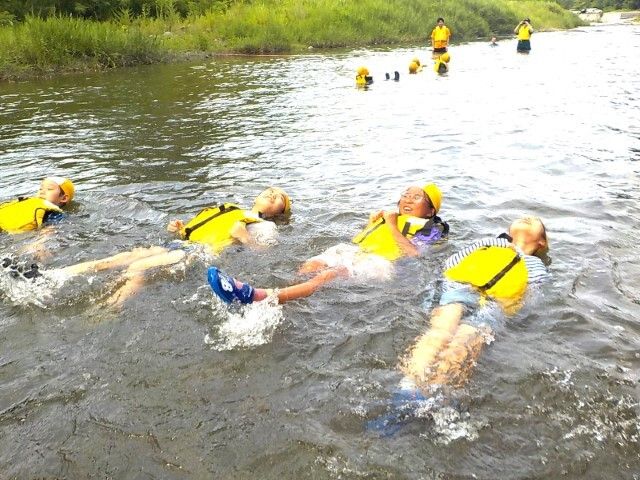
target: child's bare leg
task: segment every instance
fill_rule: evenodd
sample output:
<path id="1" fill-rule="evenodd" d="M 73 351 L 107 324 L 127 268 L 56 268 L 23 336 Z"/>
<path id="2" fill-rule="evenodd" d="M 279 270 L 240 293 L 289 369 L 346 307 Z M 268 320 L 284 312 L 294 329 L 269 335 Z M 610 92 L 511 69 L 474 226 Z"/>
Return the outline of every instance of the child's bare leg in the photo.
<path id="1" fill-rule="evenodd" d="M 312 278 L 304 282 L 278 290 L 278 303 L 282 304 L 288 301 L 300 298 L 308 297 L 324 285 L 334 279 L 340 276 L 348 276 L 349 272 L 345 267 L 336 267 L 326 270 L 318 274 Z M 261 301 L 265 299 L 272 293 L 273 289 L 255 288 L 253 296 L 253 301 Z M 241 288 L 243 283 L 235 280 L 237 288 Z"/>
<path id="2" fill-rule="evenodd" d="M 485 341 L 481 331 L 473 326 L 462 324 L 458 329 L 448 345 L 438 356 L 437 363 L 437 368 L 429 383 L 440 384 L 461 384 L 466 381 L 474 364 L 481 352 Z"/>
<path id="3" fill-rule="evenodd" d="M 430 329 L 420 337 L 410 351 L 408 356 L 401 362 L 401 369 L 404 374 L 412 378 L 415 383 L 423 383 L 429 378 L 431 370 L 439 353 L 449 343 L 458 327 L 464 312 L 464 307 L 460 304 L 450 304 L 438 308 L 432 313 Z"/>
<path id="4" fill-rule="evenodd" d="M 294 299 L 308 297 L 320 288 L 327 283 L 340 276 L 344 276 L 348 275 L 347 269 L 343 267 L 335 267 L 322 272 L 305 282 L 301 283 L 281 289 L 278 293 L 278 302 L 281 304 Z"/>
<path id="5" fill-rule="evenodd" d="M 178 263 L 186 257 L 186 252 L 179 250 L 168 251 L 165 249 L 157 255 L 137 260 L 130 265 L 124 274 L 125 282 L 107 301 L 108 305 L 121 306 L 126 299 L 138 292 L 144 284 L 144 275 L 147 270 L 158 267 L 172 265 Z"/>
<path id="6" fill-rule="evenodd" d="M 75 275 L 88 272 L 95 272 L 127 266 L 140 259 L 157 255 L 168 251 L 165 248 L 156 246 L 147 248 L 137 248 L 127 252 L 123 252 L 112 256 L 97 260 L 85 262 L 60 269 L 61 272 L 68 274 Z"/>
<path id="7" fill-rule="evenodd" d="M 309 273 L 314 273 L 325 269 L 329 266 L 324 261 L 317 259 L 312 258 L 304 262 L 300 268 L 299 267 L 298 273 L 302 274 Z"/>

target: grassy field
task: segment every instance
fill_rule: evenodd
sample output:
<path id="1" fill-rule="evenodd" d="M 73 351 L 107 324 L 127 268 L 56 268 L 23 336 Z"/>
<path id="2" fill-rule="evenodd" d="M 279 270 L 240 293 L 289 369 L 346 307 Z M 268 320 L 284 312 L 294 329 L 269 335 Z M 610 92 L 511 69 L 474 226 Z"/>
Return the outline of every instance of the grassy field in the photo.
<path id="1" fill-rule="evenodd" d="M 294 53 L 312 48 L 353 47 L 387 44 L 426 43 L 437 16 L 444 16 L 456 42 L 509 34 L 521 18 L 528 16 L 537 30 L 566 29 L 580 25 L 579 19 L 553 1 L 533 0 L 360 0 L 258 0 L 248 3 L 234 3 L 227 9 L 183 17 L 168 8 L 160 18 L 139 17 L 134 18 L 123 10 L 110 21 L 100 22 L 69 17 L 29 18 L 16 24 L 0 27 L 0 78 L 6 79 L 54 74 L 59 72 L 96 70 L 176 59 L 196 52 L 257 54 L 264 53 Z"/>

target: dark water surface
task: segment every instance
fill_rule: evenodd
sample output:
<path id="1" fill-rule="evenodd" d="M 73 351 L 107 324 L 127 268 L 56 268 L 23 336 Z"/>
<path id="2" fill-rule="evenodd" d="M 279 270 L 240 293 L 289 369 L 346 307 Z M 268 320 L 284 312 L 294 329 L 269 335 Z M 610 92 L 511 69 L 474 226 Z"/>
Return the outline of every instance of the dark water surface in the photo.
<path id="1" fill-rule="evenodd" d="M 42 262 L 53 268 L 170 240 L 163 227 L 171 217 L 188 218 L 208 204 L 227 200 L 247 204 L 264 187 L 275 184 L 288 189 L 295 201 L 291 224 L 282 227 L 281 246 L 261 253 L 231 247 L 216 261 L 221 267 L 259 284 L 283 286 L 295 280 L 298 263 L 329 246 L 349 239 L 373 209 L 392 208 L 404 186 L 436 181 L 445 194 L 441 215 L 451 223 L 451 240 L 428 258 L 399 263 L 394 281 L 366 286 L 332 285 L 313 297 L 279 307 L 260 304 L 241 314 L 227 312 L 213 300 L 204 282 L 205 260 L 152 274 L 146 287 L 119 312 L 105 308 L 104 301 L 120 282 L 115 272 L 77 278 L 56 289 L 18 286 L 4 275 L 0 280 L 0 478 L 290 478 L 347 479 L 640 478 L 639 376 L 640 356 L 640 204 L 640 26 L 602 26 L 533 36 L 531 56 L 516 56 L 514 40 L 492 49 L 483 43 L 453 47 L 450 76 L 438 79 L 430 69 L 412 77 L 404 73 L 414 54 L 426 59 L 426 52 L 411 49 L 283 58 L 234 58 L 188 64 L 145 67 L 97 75 L 0 85 L 0 186 L 3 198 L 34 192 L 41 177 L 58 173 L 75 179 L 78 199 L 70 217 L 47 242 L 52 255 Z M 474 238 L 500 233 L 514 216 L 531 212 L 544 218 L 550 233 L 553 281 L 520 313 L 497 329 L 495 342 L 485 350 L 467 387 L 447 393 L 448 404 L 388 439 L 364 431 L 365 421 L 380 413 L 400 378 L 396 361 L 426 325 L 425 311 L 437 302 L 441 265 L 446 256 Z M 366 64 L 377 82 L 367 92 L 354 89 L 353 78 L 359 64 Z M 32 238 L 0 236 L 1 251 L 15 252 Z M 385 71 L 403 73 L 399 83 L 383 81 Z"/>

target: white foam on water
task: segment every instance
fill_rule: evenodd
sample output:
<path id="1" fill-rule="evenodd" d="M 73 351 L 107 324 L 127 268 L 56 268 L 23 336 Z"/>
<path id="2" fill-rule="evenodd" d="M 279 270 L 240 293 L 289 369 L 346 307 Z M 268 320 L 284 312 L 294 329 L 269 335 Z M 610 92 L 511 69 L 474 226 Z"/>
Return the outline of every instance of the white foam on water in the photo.
<path id="1" fill-rule="evenodd" d="M 21 306 L 34 305 L 41 308 L 45 308 L 53 302 L 57 293 L 68 278 L 64 276 L 58 271 L 42 272 L 42 276 L 32 279 L 14 278 L 8 272 L 4 270 L 0 272 L 0 291 L 15 305 Z"/>
<path id="2" fill-rule="evenodd" d="M 574 370 L 563 370 L 555 367 L 542 373 L 543 377 L 558 388 L 559 392 L 564 393 L 564 403 L 546 412 L 550 419 L 568 431 L 561 437 L 565 440 L 576 441 L 582 439 L 595 446 L 600 446 L 603 442 L 614 441 L 620 446 L 635 445 L 640 441 L 640 417 L 637 412 L 640 406 L 640 402 L 631 394 L 619 388 L 620 384 L 635 384 L 635 377 L 628 378 L 605 372 L 601 376 L 601 380 L 613 383 L 604 393 L 588 384 L 573 381 Z M 617 366 L 616 371 L 626 374 L 625 367 Z"/>
<path id="3" fill-rule="evenodd" d="M 419 434 L 421 438 L 428 438 L 436 443 L 446 445 L 453 441 L 460 440 L 474 441 L 478 438 L 480 430 L 487 426 L 487 422 L 473 419 L 470 413 L 450 405 L 451 401 L 450 394 L 441 390 L 441 387 L 434 385 L 429 390 L 429 397 L 424 400 L 419 401 L 415 413 L 415 417 L 430 419 L 432 422 L 427 432 Z"/>
<path id="4" fill-rule="evenodd" d="M 421 436 L 427 436 L 436 442 L 441 444 L 446 445 L 454 441 L 463 439 L 469 441 L 474 441 L 478 438 L 480 430 L 486 426 L 486 422 L 476 420 L 472 419 L 470 413 L 466 412 L 461 412 L 454 408 L 449 406 L 445 407 L 440 407 L 430 412 L 433 422 L 433 430 L 427 435 L 422 433 Z"/>
<path id="5" fill-rule="evenodd" d="M 282 306 L 277 303 L 277 295 L 275 292 L 265 300 L 241 307 L 236 311 L 233 306 L 230 310 L 225 304 L 221 310 L 226 319 L 219 327 L 215 335 L 209 334 L 205 335 L 204 342 L 216 350 L 223 351 L 256 347 L 270 342 L 277 327 L 283 319 Z M 216 299 L 215 301 L 219 306 L 220 302 Z"/>

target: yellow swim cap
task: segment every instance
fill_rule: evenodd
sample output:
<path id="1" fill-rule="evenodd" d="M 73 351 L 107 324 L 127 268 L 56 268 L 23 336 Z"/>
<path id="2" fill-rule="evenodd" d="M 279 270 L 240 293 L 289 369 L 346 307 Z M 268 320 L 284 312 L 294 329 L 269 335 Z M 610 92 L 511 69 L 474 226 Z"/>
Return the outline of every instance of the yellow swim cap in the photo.
<path id="1" fill-rule="evenodd" d="M 440 60 L 443 62 L 448 63 L 450 60 L 450 56 L 448 52 L 445 52 L 440 56 Z"/>
<path id="2" fill-rule="evenodd" d="M 277 187 L 272 187 L 274 191 L 275 191 L 282 196 L 284 204 L 284 207 L 283 214 L 290 214 L 291 210 L 291 202 L 290 198 L 286 192 L 282 189 Z"/>
<path id="3" fill-rule="evenodd" d="M 365 76 L 370 74 L 369 73 L 368 69 L 364 66 L 360 66 L 357 70 L 357 74 L 361 76 Z"/>
<path id="4" fill-rule="evenodd" d="M 75 192 L 75 188 L 71 180 L 67 178 L 63 177 L 47 177 L 47 179 L 52 181 L 58 185 L 62 190 L 69 198 L 67 203 L 73 199 Z"/>
<path id="5" fill-rule="evenodd" d="M 439 188 L 435 184 L 431 183 L 424 186 L 423 190 L 428 197 L 437 214 L 440 209 L 442 201 L 442 194 Z"/>
<path id="6" fill-rule="evenodd" d="M 417 73 L 417 70 L 419 66 L 420 65 L 413 61 L 409 64 L 409 72 L 410 74 L 414 74 Z"/>
<path id="7" fill-rule="evenodd" d="M 412 59 L 412 63 L 416 63 L 418 67 L 421 65 L 421 64 L 420 60 L 416 57 L 415 57 Z"/>

